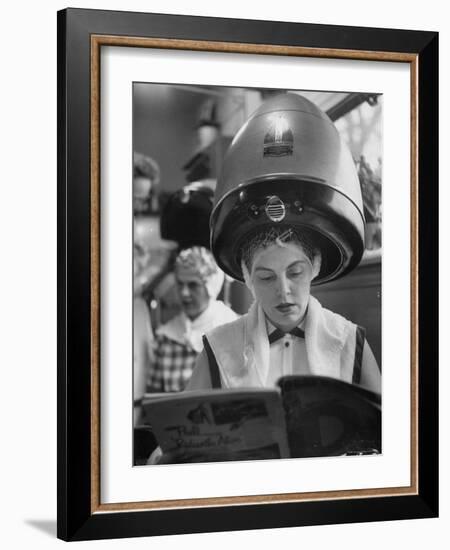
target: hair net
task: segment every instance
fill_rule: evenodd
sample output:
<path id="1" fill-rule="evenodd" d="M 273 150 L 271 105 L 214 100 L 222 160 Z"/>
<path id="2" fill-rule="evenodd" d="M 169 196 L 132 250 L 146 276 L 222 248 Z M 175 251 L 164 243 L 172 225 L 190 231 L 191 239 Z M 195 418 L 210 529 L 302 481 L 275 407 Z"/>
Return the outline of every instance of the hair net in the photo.
<path id="1" fill-rule="evenodd" d="M 205 285 L 210 299 L 216 299 L 223 285 L 224 279 L 224 273 L 217 265 L 211 252 L 206 248 L 199 246 L 195 246 L 181 251 L 177 257 L 175 263 L 175 270 L 179 269 L 183 269 L 192 271 L 198 275 Z"/>
<path id="2" fill-rule="evenodd" d="M 319 274 L 321 265 L 321 253 L 308 239 L 293 228 L 288 226 L 281 227 L 273 227 L 259 232 L 249 239 L 242 248 L 241 255 L 241 265 L 245 283 L 254 295 L 251 279 L 251 273 L 254 256 L 257 252 L 275 244 L 282 247 L 288 244 L 293 244 L 299 247 L 304 253 L 311 264 L 312 270 L 312 280 Z"/>

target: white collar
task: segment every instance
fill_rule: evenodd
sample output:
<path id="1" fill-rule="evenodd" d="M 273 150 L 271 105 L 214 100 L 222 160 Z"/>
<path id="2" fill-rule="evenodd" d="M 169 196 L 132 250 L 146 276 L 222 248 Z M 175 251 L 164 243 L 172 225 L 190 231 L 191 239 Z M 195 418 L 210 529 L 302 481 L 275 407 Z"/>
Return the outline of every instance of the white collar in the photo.
<path id="1" fill-rule="evenodd" d="M 326 375 L 338 378 L 340 370 L 340 352 L 346 339 L 351 323 L 338 315 L 323 309 L 320 304 L 314 297 L 310 296 L 308 307 L 308 311 L 303 324 L 305 332 L 305 342 L 308 360 L 312 374 Z M 246 317 L 244 336 L 244 360 L 248 370 L 253 372 L 250 377 L 254 376 L 260 381 L 256 385 L 266 386 L 270 359 L 270 349 L 267 330 L 267 319 L 260 305 L 254 301 Z"/>
<path id="2" fill-rule="evenodd" d="M 277 327 L 273 325 L 267 316 L 265 315 L 266 328 L 268 336 L 274 332 L 277 328 Z M 304 330 L 306 322 L 306 320 L 308 312 L 308 307 L 301 321 L 297 326 L 298 329 Z"/>
<path id="3" fill-rule="evenodd" d="M 237 316 L 222 302 L 215 300 L 210 300 L 209 304 L 204 312 L 202 312 L 195 320 L 190 320 L 184 312 L 182 312 L 168 322 L 157 329 L 157 334 L 166 336 L 169 339 L 184 345 L 188 345 L 199 354 L 203 348 L 202 337 L 207 331 L 221 323 L 226 323 Z"/>

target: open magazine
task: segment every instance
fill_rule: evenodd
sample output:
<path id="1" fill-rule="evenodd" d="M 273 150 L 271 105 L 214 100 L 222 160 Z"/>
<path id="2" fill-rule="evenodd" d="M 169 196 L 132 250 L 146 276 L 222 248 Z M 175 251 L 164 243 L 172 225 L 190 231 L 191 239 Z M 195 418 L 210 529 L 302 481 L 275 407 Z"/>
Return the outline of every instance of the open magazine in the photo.
<path id="1" fill-rule="evenodd" d="M 146 420 L 150 426 L 164 454 L 173 457 L 173 462 L 201 462 L 235 460 L 269 459 L 295 457 L 330 456 L 354 454 L 372 454 L 381 452 L 381 401 L 379 395 L 354 385 L 332 378 L 313 376 L 287 376 L 280 379 L 277 388 L 266 389 L 254 388 L 194 391 L 168 394 L 149 395 L 144 401 L 143 407 Z"/>

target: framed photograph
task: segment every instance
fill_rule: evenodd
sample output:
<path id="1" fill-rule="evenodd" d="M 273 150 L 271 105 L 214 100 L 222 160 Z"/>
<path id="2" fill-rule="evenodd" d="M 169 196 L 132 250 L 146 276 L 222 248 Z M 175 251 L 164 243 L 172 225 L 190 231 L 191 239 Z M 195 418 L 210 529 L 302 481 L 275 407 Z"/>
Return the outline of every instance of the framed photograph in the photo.
<path id="1" fill-rule="evenodd" d="M 438 336 L 437 245 L 438 35 L 431 32 L 69 9 L 58 12 L 58 538 L 77 540 L 434 517 L 438 516 Z M 187 272 L 195 265 L 201 285 Z M 272 284 L 278 301 L 271 305 Z"/>

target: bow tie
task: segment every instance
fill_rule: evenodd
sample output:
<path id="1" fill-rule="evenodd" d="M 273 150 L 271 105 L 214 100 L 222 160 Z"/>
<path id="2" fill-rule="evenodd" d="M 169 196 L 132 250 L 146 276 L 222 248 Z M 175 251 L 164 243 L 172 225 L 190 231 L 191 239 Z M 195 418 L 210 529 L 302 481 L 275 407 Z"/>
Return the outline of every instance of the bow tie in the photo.
<path id="1" fill-rule="evenodd" d="M 284 332 L 277 328 L 276 330 L 269 335 L 269 344 L 271 344 L 284 337 L 285 335 L 286 334 L 290 334 L 299 338 L 305 338 L 305 332 L 301 329 L 297 327 L 294 327 L 291 331 L 285 332 L 287 333 Z"/>

